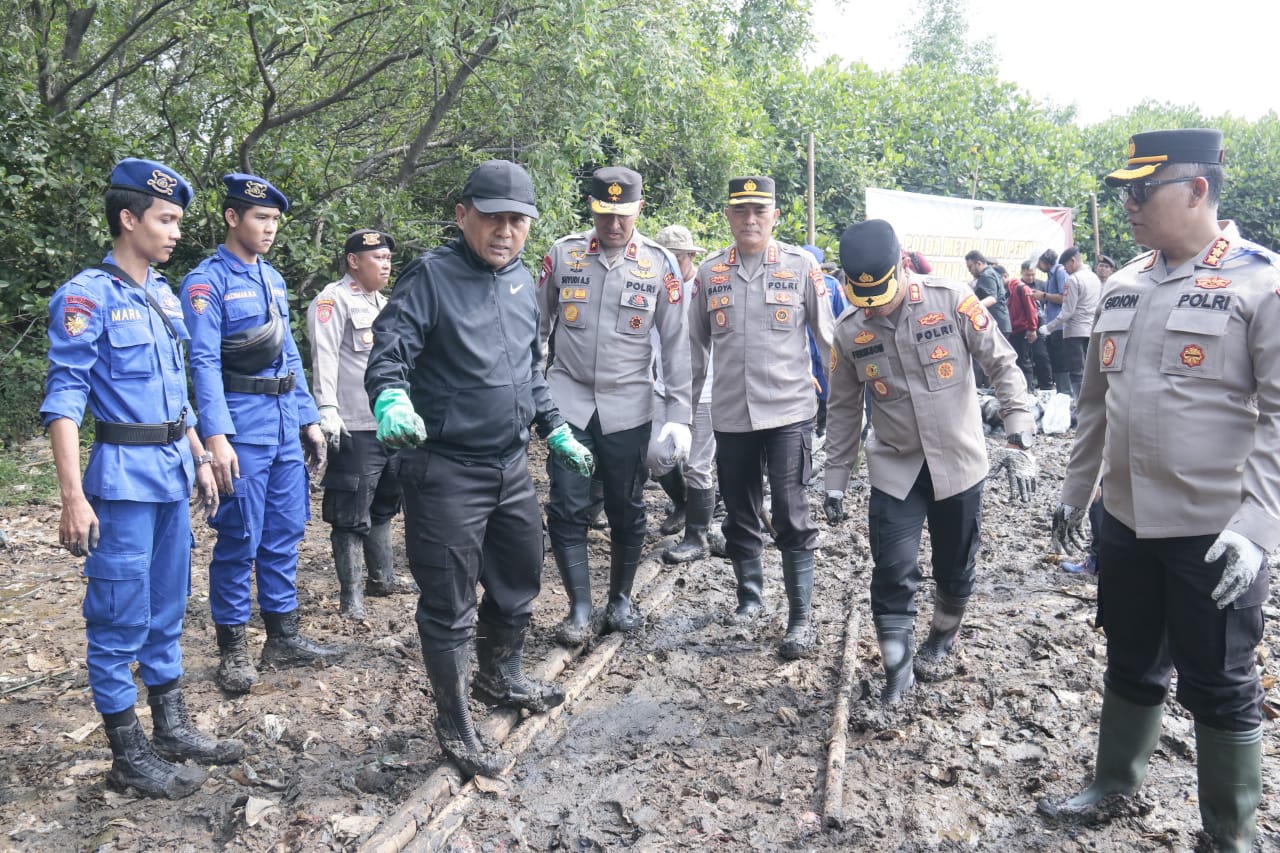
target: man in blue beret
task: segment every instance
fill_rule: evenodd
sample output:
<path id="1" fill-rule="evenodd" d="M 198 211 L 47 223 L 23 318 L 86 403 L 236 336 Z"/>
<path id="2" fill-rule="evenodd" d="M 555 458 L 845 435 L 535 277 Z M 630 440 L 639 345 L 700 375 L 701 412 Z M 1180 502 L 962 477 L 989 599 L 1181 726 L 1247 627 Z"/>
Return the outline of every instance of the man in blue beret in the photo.
<path id="1" fill-rule="evenodd" d="M 262 665 L 291 665 L 331 661 L 338 653 L 299 634 L 296 579 L 298 548 L 309 516 L 308 465 L 315 471 L 323 468 L 327 448 L 317 407 L 307 387 L 299 352 L 290 330 L 288 292 L 282 276 L 262 257 L 272 246 L 289 199 L 262 177 L 237 173 L 223 176 L 226 192 L 222 213 L 228 229 L 225 242 L 183 279 L 180 304 L 191 333 L 191 362 L 202 437 L 213 456 L 212 468 L 223 499 L 223 509 L 210 521 L 217 533 L 210 569 L 210 604 L 221 658 L 215 680 L 230 693 L 246 693 L 259 678 L 247 652 L 246 626 L 251 614 L 251 574 L 256 566 L 258 602 L 268 637 L 261 654 Z"/>
<path id="2" fill-rule="evenodd" d="M 50 435 L 62 498 L 60 541 L 76 558 L 84 557 L 87 663 L 95 707 L 102 713 L 113 757 L 107 783 L 148 796 L 175 799 L 189 795 L 206 781 L 202 770 L 173 762 L 191 758 L 204 763 L 233 762 L 243 755 L 243 745 L 234 740 L 216 741 L 193 727 L 188 717 L 180 681 L 183 670 L 180 640 L 190 579 L 191 526 L 187 502 L 194 486 L 207 516 L 217 512 L 219 497 L 188 399 L 182 343 L 189 338 L 176 297 L 151 264 L 167 262 L 180 236 L 179 224 L 193 194 L 187 182 L 174 171 L 154 161 L 126 158 L 114 168 L 104 202 L 113 246 L 101 264 L 83 270 L 57 290 L 50 302 L 49 367 L 41 416 Z M 137 693 L 131 667 L 136 660 L 152 711 L 153 742 L 143 733 L 134 709 Z M 95 417 L 95 440 L 82 478 L 78 432 L 86 404 Z"/>

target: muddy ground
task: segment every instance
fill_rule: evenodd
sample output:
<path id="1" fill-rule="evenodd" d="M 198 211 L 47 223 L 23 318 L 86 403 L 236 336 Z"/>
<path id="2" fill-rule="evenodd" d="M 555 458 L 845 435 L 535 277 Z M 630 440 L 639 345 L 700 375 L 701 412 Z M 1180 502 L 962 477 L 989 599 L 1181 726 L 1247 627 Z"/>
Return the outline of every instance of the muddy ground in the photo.
<path id="1" fill-rule="evenodd" d="M 1037 797 L 1075 790 L 1090 776 L 1105 654 L 1105 638 L 1091 627 L 1096 586 L 1049 561 L 1048 518 L 1060 484 L 1069 438 L 1043 438 L 1041 493 L 1030 509 L 1008 502 L 1003 482 L 988 485 L 978 587 L 961 634 L 959 674 L 949 682 L 918 686 L 902 711 L 886 720 L 876 713 L 880 662 L 869 619 L 865 490 L 850 494 L 851 520 L 824 532 L 814 599 L 821 629 L 818 653 L 806 660 L 786 663 L 774 653 L 787 614 L 777 551 L 766 553 L 766 598 L 771 614 L 751 630 L 723 624 L 735 601 L 731 566 L 716 558 L 674 569 L 652 564 L 637 600 L 656 597 L 642 632 L 620 644 L 606 639 L 569 663 L 560 680 L 579 680 L 610 651 L 598 675 L 550 719 L 526 719 L 512 735 L 528 743 L 505 779 L 463 789 L 463 799 L 423 801 L 424 791 L 458 783 L 440 763 L 409 597 L 367 600 L 369 619 L 354 625 L 337 617 L 337 586 L 317 505 L 303 548 L 298 580 L 306 633 L 348 645 L 351 653 L 336 667 L 268 672 L 250 695 L 230 698 L 213 686 L 216 650 L 206 597 L 210 531 L 199 530 L 184 648 L 187 702 L 203 728 L 247 741 L 251 754 L 238 765 L 212 769 L 210 781 L 191 798 L 175 802 L 132 800 L 105 787 L 110 754 L 86 684 L 79 562 L 57 548 L 58 506 L 23 504 L 21 494 L 1 496 L 0 603 L 0 850 L 310 851 L 380 849 L 533 850 L 1190 850 L 1198 830 L 1192 720 L 1171 703 L 1139 812 L 1097 827 L 1048 826 L 1035 813 Z M 855 667 L 838 827 L 824 821 L 829 731 L 842 677 L 843 635 L 851 607 L 858 611 Z M 534 665 L 557 654 L 550 635 L 567 602 L 549 553 L 527 658 Z M 1280 741 L 1270 727 L 1264 742 L 1264 799 L 1259 816 L 1259 849 L 1280 849 L 1280 809 L 1275 800 Z M 1276 706 L 1277 599 L 1273 593 L 1260 660 L 1271 706 Z M 607 584 L 607 538 L 598 532 L 592 552 L 597 599 Z M 926 631 L 932 583 L 921 589 L 918 639 Z M 651 531 L 662 518 L 663 495 L 649 490 Z M 264 638 L 257 615 L 250 626 L 255 653 Z M 813 490 L 812 508 L 821 519 L 821 492 Z M 653 535 L 651 556 L 670 542 Z"/>

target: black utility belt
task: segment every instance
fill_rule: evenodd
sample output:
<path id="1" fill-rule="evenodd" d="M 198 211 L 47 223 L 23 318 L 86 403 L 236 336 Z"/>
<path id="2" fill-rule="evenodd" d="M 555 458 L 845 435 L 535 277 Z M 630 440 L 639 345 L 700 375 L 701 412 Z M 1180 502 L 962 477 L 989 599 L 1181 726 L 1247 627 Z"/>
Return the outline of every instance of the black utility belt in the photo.
<path id="1" fill-rule="evenodd" d="M 120 445 L 165 445 L 174 443 L 184 436 L 186 431 L 185 414 L 185 407 L 177 421 L 155 424 L 117 423 L 111 422 L 95 421 L 95 438 L 96 442 Z"/>
<path id="2" fill-rule="evenodd" d="M 244 375 L 232 373 L 223 373 L 224 392 L 230 392 L 276 396 L 280 396 L 292 392 L 297 385 L 297 376 L 291 371 L 285 376 L 265 377 Z"/>

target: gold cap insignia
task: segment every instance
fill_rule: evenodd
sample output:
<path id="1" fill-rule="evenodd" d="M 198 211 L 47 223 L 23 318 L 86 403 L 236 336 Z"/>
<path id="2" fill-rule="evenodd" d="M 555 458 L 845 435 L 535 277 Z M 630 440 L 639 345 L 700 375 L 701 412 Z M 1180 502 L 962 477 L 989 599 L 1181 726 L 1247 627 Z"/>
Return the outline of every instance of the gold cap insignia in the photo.
<path id="1" fill-rule="evenodd" d="M 754 192 L 757 188 L 757 184 L 752 180 L 747 180 L 742 187 L 745 192 Z"/>
<path id="2" fill-rule="evenodd" d="M 873 283 L 875 280 L 870 274 L 866 273 L 862 273 L 858 278 L 859 283 L 868 284 Z"/>
<path id="3" fill-rule="evenodd" d="M 245 185 L 244 194 L 251 198 L 265 199 L 267 196 L 267 188 L 265 184 L 257 181 L 247 181 Z"/>
<path id="4" fill-rule="evenodd" d="M 368 246 L 378 246 L 381 242 L 381 234 L 377 232 L 369 232 L 363 235 L 363 245 Z"/>
<path id="5" fill-rule="evenodd" d="M 177 181 L 171 176 L 159 170 L 153 170 L 151 177 L 147 180 L 147 185 L 157 192 L 167 196 L 172 196 L 177 185 Z"/>
<path id="6" fill-rule="evenodd" d="M 619 199 L 622 193 L 622 188 L 617 182 L 613 182 L 607 189 L 611 200 L 616 201 Z"/>

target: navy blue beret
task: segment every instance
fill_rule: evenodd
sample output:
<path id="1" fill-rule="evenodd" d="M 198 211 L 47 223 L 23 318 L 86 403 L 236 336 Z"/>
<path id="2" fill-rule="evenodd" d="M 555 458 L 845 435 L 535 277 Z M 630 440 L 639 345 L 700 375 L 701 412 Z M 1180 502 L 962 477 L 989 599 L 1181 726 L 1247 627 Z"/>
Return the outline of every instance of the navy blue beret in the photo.
<path id="1" fill-rule="evenodd" d="M 285 195 L 264 179 L 255 175 L 240 173 L 233 173 L 222 176 L 222 180 L 227 188 L 226 197 L 258 206 L 277 208 L 283 212 L 288 212 L 289 200 Z"/>
<path id="2" fill-rule="evenodd" d="M 177 204 L 185 209 L 193 199 L 193 191 L 189 183 L 176 172 L 159 162 L 131 157 L 119 161 L 111 172 L 109 183 L 111 188 L 136 191 Z"/>

